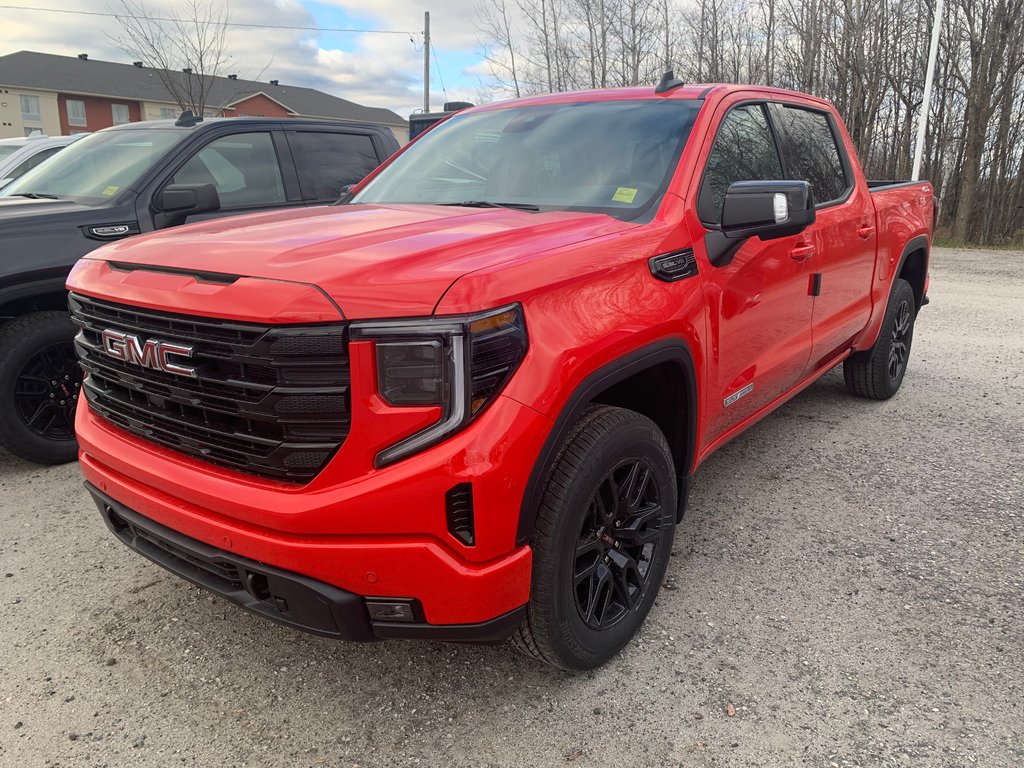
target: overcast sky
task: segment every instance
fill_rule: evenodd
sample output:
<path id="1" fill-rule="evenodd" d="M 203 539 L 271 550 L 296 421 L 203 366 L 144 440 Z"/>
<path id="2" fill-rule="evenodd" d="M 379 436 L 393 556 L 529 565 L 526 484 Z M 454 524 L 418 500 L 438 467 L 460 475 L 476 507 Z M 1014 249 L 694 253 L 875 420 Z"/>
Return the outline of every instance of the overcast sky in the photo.
<path id="1" fill-rule="evenodd" d="M 442 80 L 449 100 L 477 101 L 482 69 L 474 17 L 478 0 L 426 0 L 355 0 L 231 0 L 231 21 L 288 26 L 397 30 L 407 34 L 344 33 L 274 29 L 232 28 L 229 33 L 234 60 L 231 70 L 243 77 L 262 79 L 316 88 L 363 104 L 391 108 L 404 117 L 422 106 L 422 44 L 423 12 L 429 9 L 436 62 L 432 60 L 431 105 L 437 110 L 445 99 Z M 0 54 L 26 50 L 72 55 L 88 53 L 92 58 L 129 63 L 129 58 L 117 49 L 107 36 L 117 23 L 109 17 L 75 15 L 44 10 L 48 8 L 100 12 L 119 9 L 117 0 L 9 0 L 6 4 L 29 7 L 34 10 L 0 9 Z M 181 0 L 151 0 L 145 4 L 151 11 L 172 15 L 182 10 Z"/>

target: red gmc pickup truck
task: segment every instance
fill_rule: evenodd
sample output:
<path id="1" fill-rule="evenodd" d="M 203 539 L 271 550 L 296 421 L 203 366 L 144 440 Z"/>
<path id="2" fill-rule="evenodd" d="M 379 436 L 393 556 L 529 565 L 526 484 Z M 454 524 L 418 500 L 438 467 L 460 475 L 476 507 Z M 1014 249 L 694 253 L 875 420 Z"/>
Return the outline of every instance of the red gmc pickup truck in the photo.
<path id="1" fill-rule="evenodd" d="M 550 95 L 468 109 L 428 131 L 359 184 L 341 205 L 211 221 L 108 245 L 80 260 L 68 280 L 86 401 L 76 412 L 81 468 L 109 529 L 127 546 L 196 584 L 269 618 L 309 632 L 341 639 L 420 638 L 488 642 L 508 638 L 544 662 L 567 669 L 587 669 L 607 661 L 636 634 L 660 587 L 692 475 L 711 453 L 841 362 L 852 394 L 882 400 L 895 394 L 906 372 L 916 316 L 925 303 L 933 202 L 928 182 L 866 182 L 844 126 L 830 103 L 799 93 L 747 86 L 685 85 L 668 77 L 657 87 Z"/>

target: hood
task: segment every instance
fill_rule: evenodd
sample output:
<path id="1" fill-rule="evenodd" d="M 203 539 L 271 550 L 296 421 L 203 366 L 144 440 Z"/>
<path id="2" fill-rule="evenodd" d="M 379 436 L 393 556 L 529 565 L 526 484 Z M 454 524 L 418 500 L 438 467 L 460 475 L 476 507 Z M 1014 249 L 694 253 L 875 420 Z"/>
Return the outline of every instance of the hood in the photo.
<path id="1" fill-rule="evenodd" d="M 96 217 L 96 208 L 83 205 L 67 199 L 36 199 L 21 197 L 0 197 L 0 228 L 19 221 L 35 221 L 40 217 L 61 217 L 66 216 L 92 218 Z"/>
<path id="2" fill-rule="evenodd" d="M 535 213 L 497 208 L 480 209 L 416 205 L 349 205 L 274 212 L 213 221 L 120 241 L 93 253 L 90 257 L 145 266 L 159 266 L 316 285 L 336 302 L 348 319 L 429 315 L 454 280 L 472 271 L 636 226 L 601 214 L 562 212 Z"/>

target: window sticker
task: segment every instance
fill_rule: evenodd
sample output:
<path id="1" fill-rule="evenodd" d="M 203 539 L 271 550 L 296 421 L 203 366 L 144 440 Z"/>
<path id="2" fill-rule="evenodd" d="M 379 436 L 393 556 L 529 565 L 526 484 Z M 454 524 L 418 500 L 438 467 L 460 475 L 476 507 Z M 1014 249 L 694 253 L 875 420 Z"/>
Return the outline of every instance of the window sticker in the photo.
<path id="1" fill-rule="evenodd" d="M 618 187 L 612 198 L 613 201 L 627 204 L 631 204 L 634 200 L 638 191 L 636 188 Z"/>
<path id="2" fill-rule="evenodd" d="M 103 196 L 111 196 L 115 194 L 119 189 L 119 187 L 114 185 L 110 185 L 103 190 L 102 193 Z"/>

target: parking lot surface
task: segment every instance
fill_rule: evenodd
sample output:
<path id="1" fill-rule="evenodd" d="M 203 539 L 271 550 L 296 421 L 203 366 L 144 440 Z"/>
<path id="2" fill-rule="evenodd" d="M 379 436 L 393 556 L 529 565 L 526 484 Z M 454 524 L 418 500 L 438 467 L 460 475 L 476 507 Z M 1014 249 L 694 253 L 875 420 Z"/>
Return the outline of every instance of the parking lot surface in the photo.
<path id="1" fill-rule="evenodd" d="M 188 585 L 125 549 L 109 535 L 83 489 L 76 465 L 42 468 L 0 455 L 0 765 L 5 766 L 622 766 L 988 766 L 1004 768 L 1024 763 L 1024 253 L 938 250 L 933 253 L 931 303 L 919 316 L 909 373 L 898 396 L 886 403 L 853 399 L 835 370 L 711 458 L 695 475 L 687 517 L 679 528 L 665 589 L 638 639 L 605 668 L 575 676 L 545 669 L 507 648 L 392 642 L 358 646 L 309 637 L 257 618 Z"/>

